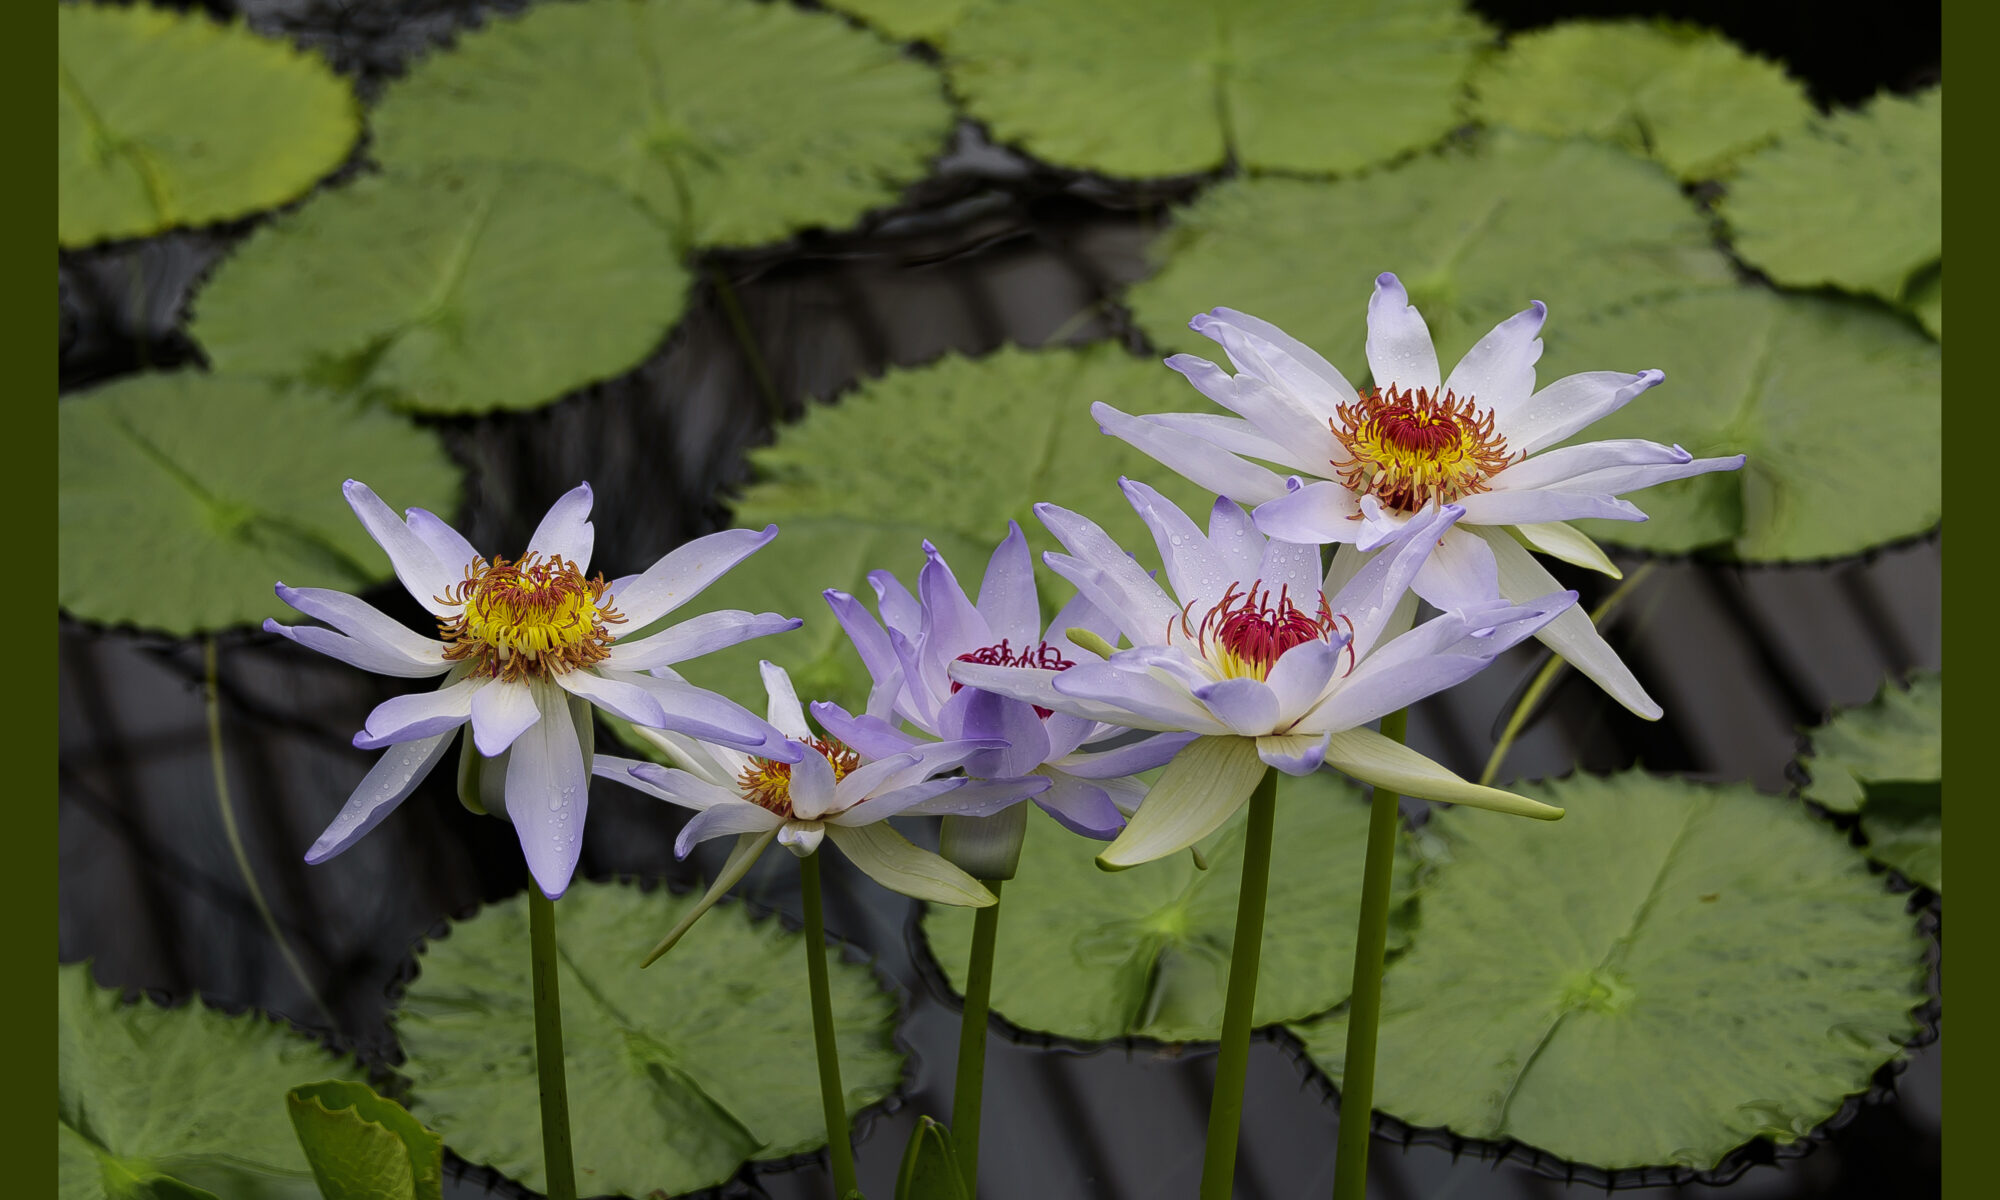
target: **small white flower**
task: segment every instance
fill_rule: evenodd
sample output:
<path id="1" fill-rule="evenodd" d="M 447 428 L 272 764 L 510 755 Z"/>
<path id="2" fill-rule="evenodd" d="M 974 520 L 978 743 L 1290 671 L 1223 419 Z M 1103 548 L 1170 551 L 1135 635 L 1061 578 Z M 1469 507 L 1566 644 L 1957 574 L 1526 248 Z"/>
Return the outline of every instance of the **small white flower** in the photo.
<path id="1" fill-rule="evenodd" d="M 1100 403 L 1092 407 L 1099 424 L 1190 479 L 1251 508 L 1260 531 L 1298 544 L 1342 543 L 1336 566 L 1356 553 L 1352 548 L 1449 503 L 1464 511 L 1411 584 L 1418 596 L 1447 611 L 1498 595 L 1521 603 L 1560 586 L 1526 547 L 1616 576 L 1617 570 L 1589 538 L 1565 523 L 1578 517 L 1638 521 L 1646 515 L 1618 495 L 1665 481 L 1742 467 L 1743 455 L 1698 460 L 1682 448 L 1632 438 L 1549 449 L 1662 381 L 1662 372 L 1585 372 L 1535 388 L 1545 306 L 1538 302 L 1493 328 L 1443 380 L 1427 327 L 1394 274 L 1383 274 L 1369 304 L 1366 356 L 1376 387 L 1362 393 L 1322 356 L 1265 321 L 1223 307 L 1195 317 L 1190 326 L 1223 345 L 1239 375 L 1187 353 L 1165 360 L 1204 394 L 1237 415 L 1169 414 L 1135 417 Z M 1579 608 L 1558 615 L 1536 636 L 1637 715 L 1656 720 L 1662 712 Z"/>

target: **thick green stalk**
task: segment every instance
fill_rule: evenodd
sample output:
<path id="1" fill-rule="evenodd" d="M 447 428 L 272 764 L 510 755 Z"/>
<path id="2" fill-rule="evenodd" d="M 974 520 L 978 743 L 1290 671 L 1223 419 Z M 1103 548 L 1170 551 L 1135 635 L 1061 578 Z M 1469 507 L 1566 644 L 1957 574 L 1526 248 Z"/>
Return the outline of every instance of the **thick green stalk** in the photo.
<path id="1" fill-rule="evenodd" d="M 1396 839 L 1399 826 L 1398 795 L 1378 785 L 1373 791 L 1349 1013 L 1349 1024 L 1341 1086 L 1334 1200 L 1365 1200 L 1367 1161 L 1372 1122 L 1372 1104 L 1383 972 Z M 1380 731 L 1400 744 L 1406 737 L 1407 709 L 1384 716 Z"/>
<path id="2" fill-rule="evenodd" d="M 981 880 L 997 899 L 994 905 L 976 909 L 960 1034 L 951 1126 L 954 1149 L 962 1172 L 967 1196 L 977 1196 L 977 1175 L 983 1095 L 983 1081 L 992 972 L 1003 880 Z"/>
<path id="3" fill-rule="evenodd" d="M 330 1028 L 338 1028 L 338 1023 L 282 931 L 259 886 L 235 819 L 228 789 L 219 700 L 217 647 L 213 637 L 204 639 L 205 703 L 211 764 L 219 813 L 225 837 L 253 905 L 291 972 Z"/>
<path id="4" fill-rule="evenodd" d="M 819 1078 L 836 1200 L 844 1200 L 859 1192 L 840 1075 L 825 952 L 825 934 L 822 908 L 820 864 L 817 851 L 801 859 L 801 879 L 807 960 Z"/>
<path id="5" fill-rule="evenodd" d="M 547 1197 L 551 1200 L 577 1200 L 570 1132 L 560 1006 L 554 905 L 531 880 L 528 890 L 530 913 L 532 991 Z"/>
<path id="6" fill-rule="evenodd" d="M 1237 915 L 1201 1183 L 1200 1200 L 1230 1200 L 1241 1119 L 1268 884 L 1275 812 L 1276 772 L 1268 767 L 1250 799 Z"/>
<path id="7" fill-rule="evenodd" d="M 1517 702 L 1477 782 L 1483 785 L 1490 785 L 1535 706 L 1567 663 L 1560 655 L 1552 654 Z M 1652 572 L 1658 560 L 1649 559 L 1628 576 L 1591 614 L 1592 624 L 1600 622 Z"/>

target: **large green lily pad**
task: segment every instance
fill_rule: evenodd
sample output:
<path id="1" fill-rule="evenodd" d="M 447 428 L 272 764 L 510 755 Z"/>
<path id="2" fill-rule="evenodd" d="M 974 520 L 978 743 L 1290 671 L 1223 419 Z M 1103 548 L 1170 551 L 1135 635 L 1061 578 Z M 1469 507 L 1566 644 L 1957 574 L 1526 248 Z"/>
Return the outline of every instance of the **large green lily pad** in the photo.
<path id="1" fill-rule="evenodd" d="M 1192 315 L 1223 305 L 1269 320 L 1317 350 L 1359 386 L 1365 379 L 1366 306 L 1378 273 L 1395 271 L 1427 321 L 1445 370 L 1494 325 L 1539 298 L 1551 308 L 1550 331 L 1643 296 L 1733 283 L 1733 267 L 1713 245 L 1705 222 L 1663 168 L 1610 146 L 1583 140 L 1556 142 L 1496 129 L 1472 145 L 1357 179 L 1332 183 L 1279 179 L 1230 181 L 1212 189 L 1182 212 L 1152 250 L 1161 270 L 1129 294 L 1134 316 L 1158 346 L 1218 357 L 1219 346 L 1186 328 Z"/>
<path id="2" fill-rule="evenodd" d="M 1438 142 L 1460 122 L 1460 86 L 1487 31 L 1454 0 L 1375 0 L 1329 6 L 1308 0 L 1247 0 L 1218 6 L 1209 0 L 1111 0 L 1083 5 L 1054 0 L 973 6 L 949 31 L 946 47 L 952 86 L 995 136 L 1049 162 L 1121 176 L 1175 175 L 1216 169 L 1233 160 L 1249 168 L 1320 172 L 1351 172 Z"/>
<path id="3" fill-rule="evenodd" d="M 1505 52 L 1487 63 L 1473 76 L 1474 112 L 1484 120 L 1550 136 L 1590 135 L 1655 158 L 1686 179 L 1715 178 L 1739 156 L 1805 124 L 1814 113 L 1805 92 L 1778 64 L 1745 52 L 1720 34 L 1689 26 L 1643 21 L 1573 21 L 1514 36 Z"/>
<path id="4" fill-rule="evenodd" d="M 803 515 L 914 521 L 933 535 L 948 534 L 981 549 L 963 558 L 946 552 L 962 584 L 975 591 L 991 551 L 1016 519 L 1037 551 L 1060 548 L 1034 516 L 1033 505 L 1044 500 L 1088 515 L 1149 566 L 1159 565 L 1151 537 L 1116 485 L 1121 475 L 1152 483 L 1202 524 L 1215 499 L 1120 440 L 1102 434 L 1089 411 L 1098 399 L 1135 414 L 1187 410 L 1193 397 L 1182 378 L 1153 360 L 1138 359 L 1110 344 L 1098 344 L 1077 349 L 1031 350 L 1008 348 L 979 359 L 948 357 L 921 368 L 894 370 L 781 430 L 776 443 L 750 452 L 757 479 L 737 505 L 739 523 L 754 525 Z M 1070 593 L 1043 567 L 1044 591 L 1052 600 Z"/>
<path id="5" fill-rule="evenodd" d="M 1942 87 L 1908 98 L 1884 94 L 1862 109 L 1836 114 L 1744 161 L 1720 206 L 1741 257 L 1783 285 L 1805 287 L 1826 285 L 1874 294 L 1897 304 L 1934 304 L 1940 311 L 1930 327 L 1941 330 L 1941 289 L 1934 298 L 1912 294 L 1925 268 L 1940 262 L 1942 217 Z"/>
<path id="6" fill-rule="evenodd" d="M 1596 539 L 1669 554 L 1713 546 L 1746 560 L 1803 560 L 1848 555 L 1929 529 L 1940 520 L 1941 349 L 1906 322 L 1874 305 L 1841 298 L 1779 294 L 1758 287 L 1721 293 L 1690 294 L 1630 309 L 1596 321 L 1550 328 L 1540 376 L 1544 381 L 1582 370 L 1662 368 L 1667 381 L 1631 404 L 1578 433 L 1573 442 L 1632 437 L 1679 444 L 1698 456 L 1745 453 L 1744 469 L 1658 485 L 1630 496 L 1651 518 L 1648 522 L 1582 521 L 1577 525 Z"/>
<path id="7" fill-rule="evenodd" d="M 585 1194 L 675 1195 L 722 1183 L 747 1160 L 801 1153 L 824 1143 L 802 935 L 727 903 L 709 912 L 659 964 L 642 972 L 636 964 L 650 944 L 699 899 L 622 884 L 577 883 L 556 908 L 570 1114 L 579 1184 Z M 525 895 L 483 908 L 421 951 L 419 972 L 392 1015 L 413 1087 L 412 1111 L 441 1133 L 458 1155 L 493 1167 L 538 1191 L 544 1190 Z M 897 1007 L 865 965 L 832 961 L 831 996 L 848 1108 L 853 1112 L 886 1096 L 897 1085 L 903 1057 L 890 1042 Z"/>
<path id="8" fill-rule="evenodd" d="M 611 181 L 642 201 L 683 245 L 756 245 L 814 226 L 844 227 L 866 212 L 891 203 L 942 149 L 953 121 L 936 72 L 833 15 L 734 0 L 594 0 L 588 3 L 539 4 L 518 17 L 502 17 L 421 62 L 385 95 L 373 119 L 376 155 L 390 167 L 470 159 L 556 163 Z"/>
<path id="9" fill-rule="evenodd" d="M 1887 682 L 1870 704 L 1836 711 L 1826 723 L 1810 731 L 1811 747 L 1798 761 L 1809 777 L 1801 795 L 1835 812 L 1859 812 L 1870 855 L 1915 881 L 1942 892 L 1942 678 L 1939 672 L 1916 672 L 1905 690 Z"/>
<path id="10" fill-rule="evenodd" d="M 59 604 L 77 618 L 110 624 L 127 623 L 183 636 L 291 614 L 271 590 L 277 581 L 357 592 L 391 577 L 387 558 L 357 521 L 342 494 L 342 482 L 356 474 L 399 507 L 418 506 L 448 514 L 456 508 L 460 477 L 434 435 L 393 414 L 303 391 L 282 391 L 262 381 L 189 372 L 127 378 L 58 404 Z"/>
<path id="11" fill-rule="evenodd" d="M 194 1000 L 168 1010 L 146 1002 L 124 1004 L 118 989 L 96 987 L 87 963 L 58 966 L 58 1197 L 66 1200 L 319 1200 L 319 1190 L 287 1116 L 286 1093 L 297 1085 L 331 1077 L 360 1078 L 355 1066 L 290 1028 L 254 1012 L 231 1017 Z"/>
<path id="12" fill-rule="evenodd" d="M 857 17 L 898 41 L 940 42 L 974 0 L 830 0 L 826 7 Z"/>
<path id="13" fill-rule="evenodd" d="M 1017 875 L 1006 887 L 996 949 L 992 1010 L 1019 1027 L 1090 1041 L 1138 1035 L 1170 1042 L 1216 1039 L 1221 1026 L 1240 883 L 1246 815 L 1241 811 L 1204 845 L 1209 868 L 1202 872 L 1185 853 L 1112 874 L 1093 862 L 1103 844 L 1078 837 L 1038 814 L 1032 815 Z M 1360 789 L 1324 770 L 1309 777 L 1280 776 L 1272 866 L 1254 1022 L 1265 1025 L 1326 1011 L 1349 996 L 1369 811 Z M 963 989 L 973 923 L 970 912 L 930 905 L 923 929 L 953 986 Z M 1392 948 L 1406 941 L 1402 914 L 1413 887 L 1414 862 L 1404 854 L 1396 872 Z"/>
<path id="14" fill-rule="evenodd" d="M 1793 1142 L 1835 1113 L 1919 1028 L 1911 1010 L 1923 1000 L 1924 946 L 1911 916 L 1839 834 L 1795 804 L 1738 785 L 1710 786 L 1628 772 L 1606 778 L 1580 776 L 1519 790 L 1567 809 L 1561 823 L 1523 823 L 1469 810 L 1440 813 L 1433 824 L 1450 858 L 1424 893 L 1412 948 L 1385 973 L 1375 1101 L 1377 1109 L 1418 1126 L 1444 1126 L 1467 1137 L 1518 1140 L 1557 1156 L 1610 1169 L 1660 1164 L 1705 1169 L 1752 1137 Z M 1345 1014 L 1297 1027 L 1312 1056 L 1338 1081 L 1344 1056 Z"/>
<path id="15" fill-rule="evenodd" d="M 666 235 L 631 199 L 602 181 L 554 168 L 489 165 L 362 179 L 262 229 L 222 266 L 198 298 L 191 331 L 218 370 L 310 381 L 426 412 L 465 413 L 538 406 L 593 381 L 621 373 L 646 358 L 682 311 L 689 279 Z"/>
<path id="16" fill-rule="evenodd" d="M 58 241 L 64 248 L 238 217 L 295 199 L 344 160 L 361 132 L 360 110 L 345 82 L 315 56 L 233 25 L 140 5 L 61 4 L 58 8 Z"/>

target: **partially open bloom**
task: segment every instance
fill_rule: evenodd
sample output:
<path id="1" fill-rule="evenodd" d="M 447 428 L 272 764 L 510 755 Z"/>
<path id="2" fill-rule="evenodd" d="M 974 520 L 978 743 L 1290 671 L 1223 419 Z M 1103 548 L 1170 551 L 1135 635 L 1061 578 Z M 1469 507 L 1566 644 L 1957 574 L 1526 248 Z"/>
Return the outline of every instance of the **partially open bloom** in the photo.
<path id="1" fill-rule="evenodd" d="M 1555 592 L 1519 606 L 1494 598 L 1455 609 L 1394 638 L 1383 636 L 1408 585 L 1462 511 L 1449 504 L 1404 524 L 1379 526 L 1363 549 L 1380 550 L 1347 580 L 1320 576 L 1318 547 L 1265 539 L 1237 503 L 1219 498 L 1205 533 L 1170 501 L 1143 484 L 1124 480 L 1127 496 L 1153 533 L 1174 593 L 1170 595 L 1097 525 L 1074 513 L 1043 503 L 1036 512 L 1069 551 L 1045 559 L 1122 629 L 1131 647 L 1060 672 L 955 661 L 948 668 L 952 679 L 1091 720 L 1199 735 L 1173 760 L 1123 834 L 1099 858 L 1107 866 L 1129 866 L 1179 850 L 1216 828 L 1247 798 L 1266 766 L 1299 776 L 1329 764 L 1359 779 L 1418 796 L 1551 818 L 1561 811 L 1467 781 L 1363 725 L 1462 680 L 1574 603 L 1575 592 Z"/>
<path id="2" fill-rule="evenodd" d="M 877 758 L 810 730 L 789 675 L 766 661 L 760 665 L 769 700 L 768 719 L 787 739 L 793 754 L 783 758 L 743 752 L 711 741 L 666 734 L 651 738 L 670 752 L 679 767 L 599 756 L 595 772 L 697 812 L 677 837 L 676 853 L 684 858 L 701 841 L 726 835 L 770 835 L 800 858 L 813 853 L 827 837 L 861 869 L 883 885 L 914 897 L 959 905 L 983 906 L 995 902 L 990 892 L 951 863 L 914 845 L 883 822 L 890 816 L 952 813 L 985 806 L 987 787 L 964 776 L 940 777 L 996 743 L 965 740 L 923 743 L 911 750 Z"/>
<path id="3" fill-rule="evenodd" d="M 1044 631 L 1030 552 L 1019 525 L 1010 522 L 1010 532 L 991 557 L 976 603 L 969 599 L 942 556 L 928 542 L 914 597 L 889 571 L 871 572 L 881 623 L 850 594 L 831 589 L 824 594 L 875 680 L 867 709 L 859 718 L 825 701 L 813 706 L 814 717 L 844 740 L 877 756 L 918 748 L 925 740 L 896 727 L 898 717 L 931 738 L 995 740 L 997 748 L 976 754 L 963 763 L 967 775 L 994 783 L 991 812 L 1028 796 L 1060 823 L 1083 835 L 1107 838 L 1118 832 L 1146 792 L 1132 775 L 1166 763 L 1192 735 L 1164 734 L 1101 751 L 1083 749 L 1127 730 L 958 683 L 947 675 L 953 661 L 1004 668 L 1063 672 L 1092 657 L 1071 643 L 1065 631 L 1079 627 L 1103 637 L 1116 637 L 1116 625 L 1081 595 L 1073 599 Z"/>
<path id="4" fill-rule="evenodd" d="M 565 891 L 580 853 L 590 770 L 591 704 L 642 726 L 675 730 L 782 759 L 798 753 L 775 728 L 735 703 L 680 679 L 672 664 L 758 636 L 797 628 L 799 619 L 737 611 L 710 612 L 642 638 L 621 639 L 669 614 L 775 536 L 778 529 L 726 531 L 690 541 L 641 574 L 612 581 L 586 575 L 594 543 L 590 487 L 583 484 L 561 497 L 544 517 L 520 559 L 482 556 L 442 519 L 417 508 L 400 518 L 366 486 L 352 479 L 343 486 L 347 500 L 413 597 L 436 617 L 440 638 L 418 635 L 352 595 L 277 584 L 280 599 L 332 628 L 265 623 L 266 630 L 366 670 L 403 677 L 445 676 L 438 691 L 399 696 L 376 707 L 353 742 L 358 748 L 386 750 L 305 858 L 317 864 L 345 850 L 392 812 L 438 764 L 459 728 L 469 724 L 475 749 L 488 758 L 505 755 L 504 805 L 538 886 L 553 899 Z"/>
<path id="5" fill-rule="evenodd" d="M 1254 523 L 1266 534 L 1298 543 L 1362 545 L 1445 504 L 1464 511 L 1414 579 L 1413 591 L 1443 610 L 1499 594 L 1520 602 L 1558 586 L 1528 548 L 1614 575 L 1619 572 L 1589 538 L 1565 523 L 1578 517 L 1638 521 L 1646 515 L 1618 495 L 1666 481 L 1742 467 L 1743 455 L 1698 460 L 1682 448 L 1636 439 L 1610 440 L 1549 449 L 1662 381 L 1662 372 L 1585 372 L 1534 388 L 1546 307 L 1538 302 L 1493 328 L 1443 380 L 1427 327 L 1394 274 L 1383 274 L 1369 304 L 1366 354 L 1375 387 L 1361 392 L 1323 357 L 1267 322 L 1221 307 L 1192 319 L 1191 326 L 1224 346 L 1239 375 L 1190 354 L 1175 355 L 1165 362 L 1233 415 L 1175 414 L 1135 417 L 1100 403 L 1092 409 L 1101 426 L 1196 482 L 1254 508 Z M 1661 711 L 1578 608 L 1548 622 L 1538 637 L 1636 714 L 1653 720 Z M 1262 463 L 1297 472 L 1285 477 Z"/>

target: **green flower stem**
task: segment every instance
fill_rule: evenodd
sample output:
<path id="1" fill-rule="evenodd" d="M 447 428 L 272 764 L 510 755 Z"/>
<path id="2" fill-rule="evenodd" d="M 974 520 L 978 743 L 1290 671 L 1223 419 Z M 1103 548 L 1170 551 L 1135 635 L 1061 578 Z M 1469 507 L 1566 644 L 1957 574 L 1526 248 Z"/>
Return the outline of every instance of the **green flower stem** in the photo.
<path id="1" fill-rule="evenodd" d="M 807 960 L 819 1078 L 836 1200 L 846 1200 L 851 1194 L 858 1195 L 858 1185 L 840 1075 L 825 953 L 825 932 L 822 908 L 820 864 L 817 851 L 801 859 L 801 879 Z"/>
<path id="2" fill-rule="evenodd" d="M 218 655 L 215 640 L 211 637 L 204 639 L 205 704 L 211 764 L 219 813 L 225 837 L 252 902 L 290 971 L 317 1009 L 329 1028 L 338 1029 L 338 1023 L 279 926 L 259 886 L 235 819 L 228 789 L 222 733 L 218 680 Z"/>
<path id="3" fill-rule="evenodd" d="M 1393 875 L 1395 843 L 1399 826 L 1398 794 L 1378 786 L 1373 789 L 1361 903 L 1339 1111 L 1340 1118 L 1333 1194 L 1336 1200 L 1365 1200 L 1367 1159 L 1372 1126 L 1372 1104 L 1383 971 Z M 1407 709 L 1383 717 L 1381 733 L 1399 743 L 1406 741 Z"/>
<path id="4" fill-rule="evenodd" d="M 538 1077 L 548 1200 L 576 1200 L 577 1195 L 571 1143 L 560 1005 L 554 905 L 531 880 L 528 888 L 531 932 L 532 987 L 536 1038 L 536 1060 Z"/>
<path id="5" fill-rule="evenodd" d="M 1003 880 L 981 880 L 997 899 L 994 905 L 976 909 L 960 1034 L 951 1127 L 954 1150 L 960 1166 L 967 1196 L 976 1196 L 983 1093 L 983 1081 L 992 972 Z"/>
<path id="6" fill-rule="evenodd" d="M 742 351 L 759 392 L 765 403 L 767 414 L 773 422 L 781 421 L 784 415 L 783 404 L 736 293 L 730 284 L 726 273 L 719 267 L 712 271 L 711 277 L 730 328 Z"/>
<path id="7" fill-rule="evenodd" d="M 1238 906 L 1220 1045 L 1208 1127 L 1200 1194 L 1201 1200 L 1231 1200 L 1233 1182 L 1263 930 L 1275 817 L 1276 771 L 1268 767 L 1251 795 Z"/>
<path id="8" fill-rule="evenodd" d="M 1481 785 L 1490 785 L 1534 708 L 1549 688 L 1566 663 L 1562 656 L 1552 654 L 1517 702 L 1478 780 Z M 1657 560 L 1649 559 L 1632 572 L 1590 615 L 1593 625 L 1604 619 L 1654 570 Z"/>

